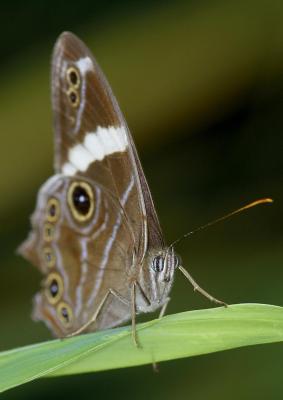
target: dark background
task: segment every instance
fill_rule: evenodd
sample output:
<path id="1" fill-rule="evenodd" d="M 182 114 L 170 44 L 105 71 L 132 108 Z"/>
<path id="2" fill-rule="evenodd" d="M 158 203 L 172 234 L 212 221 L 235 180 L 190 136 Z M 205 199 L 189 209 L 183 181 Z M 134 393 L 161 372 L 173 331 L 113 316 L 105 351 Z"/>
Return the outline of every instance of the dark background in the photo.
<path id="1" fill-rule="evenodd" d="M 258 207 L 229 221 L 215 226 L 183 242 L 178 248 L 184 264 L 203 287 L 228 303 L 255 302 L 283 305 L 282 197 L 283 149 L 283 2 L 272 0 L 143 2 L 115 1 L 103 2 L 81 0 L 77 2 L 48 1 L 2 2 L 0 13 L 0 129 L 1 135 L 0 258 L 0 309 L 1 315 L 0 350 L 50 339 L 49 333 L 43 325 L 30 321 L 31 297 L 38 290 L 40 279 L 38 272 L 15 254 L 15 249 L 27 234 L 38 188 L 52 172 L 52 134 L 49 83 L 50 54 L 57 36 L 64 30 L 74 31 L 88 44 L 106 73 L 132 131 L 168 242 L 188 231 L 260 197 L 271 196 L 275 205 Z M 230 351 L 160 364 L 160 372 L 156 374 L 147 366 L 72 377 L 41 380 L 5 393 L 3 399 L 97 398 L 136 399 L 282 399 L 282 343 Z M 167 313 L 212 306 L 205 300 L 193 292 L 189 284 L 178 274 Z"/>

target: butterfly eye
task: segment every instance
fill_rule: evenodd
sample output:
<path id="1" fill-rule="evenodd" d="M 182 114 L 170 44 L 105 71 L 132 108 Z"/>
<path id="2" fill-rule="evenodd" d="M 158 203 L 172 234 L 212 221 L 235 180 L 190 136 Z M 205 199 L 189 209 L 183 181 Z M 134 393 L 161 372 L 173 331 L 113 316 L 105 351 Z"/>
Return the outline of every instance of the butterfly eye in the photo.
<path id="1" fill-rule="evenodd" d="M 72 107 L 77 108 L 80 102 L 80 100 L 79 95 L 77 91 L 71 87 L 67 92 L 67 95 L 70 103 Z"/>
<path id="2" fill-rule="evenodd" d="M 58 220 L 60 213 L 60 206 L 58 201 L 56 198 L 52 198 L 48 200 L 46 211 L 46 217 L 49 222 L 55 222 Z"/>
<path id="3" fill-rule="evenodd" d="M 85 182 L 73 182 L 70 186 L 68 192 L 68 203 L 72 213 L 75 219 L 81 222 L 85 222 L 90 219 L 93 213 L 94 209 L 94 197 L 92 189 L 90 185 Z"/>
<path id="4" fill-rule="evenodd" d="M 67 73 L 66 73 L 68 84 L 72 87 L 76 89 L 78 89 L 80 85 L 80 77 L 79 73 L 77 69 L 73 67 L 71 67 L 67 69 Z"/>
<path id="5" fill-rule="evenodd" d="M 162 271 L 164 268 L 164 257 L 160 255 L 159 255 L 155 257 L 152 262 L 152 269 L 156 272 L 162 272 Z"/>
<path id="6" fill-rule="evenodd" d="M 44 224 L 44 233 L 43 231 L 44 240 L 47 242 L 51 242 L 53 240 L 54 236 L 54 226 L 47 222 L 47 223 Z"/>
<path id="7" fill-rule="evenodd" d="M 63 284 L 62 279 L 59 274 L 55 273 L 51 273 L 47 278 L 46 282 L 45 283 L 45 290 L 46 296 L 50 304 L 54 304 L 58 302 L 62 296 L 63 292 Z"/>
<path id="8" fill-rule="evenodd" d="M 55 266 L 56 262 L 56 260 L 54 252 L 52 248 L 50 247 L 45 247 L 43 250 L 43 256 L 45 265 L 49 268 L 51 268 Z"/>
<path id="9" fill-rule="evenodd" d="M 65 327 L 69 327 L 72 323 L 73 317 L 73 313 L 71 307 L 66 303 L 62 302 L 58 304 L 57 309 L 57 314 L 60 320 Z"/>

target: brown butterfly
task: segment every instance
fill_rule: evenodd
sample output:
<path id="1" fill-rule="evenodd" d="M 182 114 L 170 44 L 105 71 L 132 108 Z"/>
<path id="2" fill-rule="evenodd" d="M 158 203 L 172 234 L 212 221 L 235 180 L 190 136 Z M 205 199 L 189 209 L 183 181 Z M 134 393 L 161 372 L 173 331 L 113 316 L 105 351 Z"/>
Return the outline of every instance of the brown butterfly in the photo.
<path id="1" fill-rule="evenodd" d="M 166 247 L 148 186 L 140 163 L 134 143 L 116 100 L 101 70 L 87 47 L 72 33 L 65 32 L 59 38 L 55 46 L 52 62 L 52 104 L 54 116 L 55 144 L 55 173 L 41 188 L 38 194 L 36 209 L 31 219 L 32 231 L 19 250 L 21 254 L 39 268 L 44 275 L 43 288 L 35 297 L 33 317 L 37 320 L 43 320 L 56 336 L 64 336 L 114 327 L 132 318 L 134 338 L 136 342 L 135 317 L 136 313 L 150 312 L 160 308 L 162 316 L 168 302 L 176 268 L 180 268 L 190 280 L 194 287 L 216 303 L 223 304 L 203 291 L 180 265 L 172 245 Z"/>

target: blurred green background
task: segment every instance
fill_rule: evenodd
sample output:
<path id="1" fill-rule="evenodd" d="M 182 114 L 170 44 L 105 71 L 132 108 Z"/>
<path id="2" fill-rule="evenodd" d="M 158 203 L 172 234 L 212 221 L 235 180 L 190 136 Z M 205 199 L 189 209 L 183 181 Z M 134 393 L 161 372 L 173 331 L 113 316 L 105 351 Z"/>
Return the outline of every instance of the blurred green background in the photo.
<path id="1" fill-rule="evenodd" d="M 131 2 L 126 0 L 104 2 L 81 0 L 77 2 L 50 1 L 2 2 L 0 14 L 1 52 L 0 96 L 1 168 L 0 224 L 1 246 L 0 305 L 1 317 L 0 350 L 49 339 L 50 335 L 44 325 L 30 321 L 31 297 L 38 290 L 40 278 L 38 272 L 15 254 L 15 250 L 29 230 L 29 216 L 33 210 L 38 188 L 52 172 L 53 135 L 52 131 L 49 82 L 50 55 L 57 36 L 64 30 L 71 30 L 82 38 L 90 47 L 107 76 L 132 131 L 168 242 L 186 232 L 259 197 L 270 196 L 275 199 L 274 205 L 259 207 L 190 238 L 178 247 L 184 264 L 201 285 L 213 294 L 229 303 L 256 302 L 283 305 L 282 197 L 283 147 L 283 2 L 274 0 L 194 1 L 155 1 Z M 155 373 L 147 366 L 72 377 L 41 380 L 5 393 L 2 399 L 48 399 L 54 396 L 64 399 L 76 398 L 151 399 L 282 399 L 282 344 L 237 350 L 160 364 L 160 373 Z M 212 306 L 195 293 L 183 277 L 177 275 L 168 313 Z"/>

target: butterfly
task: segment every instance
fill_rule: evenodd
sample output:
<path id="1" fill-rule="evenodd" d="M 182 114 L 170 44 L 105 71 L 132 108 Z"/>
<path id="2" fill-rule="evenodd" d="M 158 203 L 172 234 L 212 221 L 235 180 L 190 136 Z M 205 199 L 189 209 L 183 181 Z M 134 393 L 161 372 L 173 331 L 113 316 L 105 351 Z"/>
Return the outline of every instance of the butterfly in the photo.
<path id="1" fill-rule="evenodd" d="M 117 102 L 105 77 L 91 53 L 81 40 L 71 33 L 63 32 L 56 42 L 52 59 L 52 103 L 55 137 L 54 175 L 45 182 L 38 192 L 36 208 L 31 218 L 32 229 L 27 239 L 19 248 L 19 252 L 39 269 L 44 276 L 41 290 L 34 298 L 33 319 L 44 321 L 53 334 L 61 337 L 114 327 L 132 319 L 134 341 L 137 342 L 135 323 L 136 314 L 150 312 L 161 309 L 161 316 L 165 312 L 176 269 L 181 269 L 191 281 L 195 288 L 217 303 L 224 304 L 202 290 L 182 267 L 172 245 L 166 246 L 152 198 L 132 137 Z"/>

